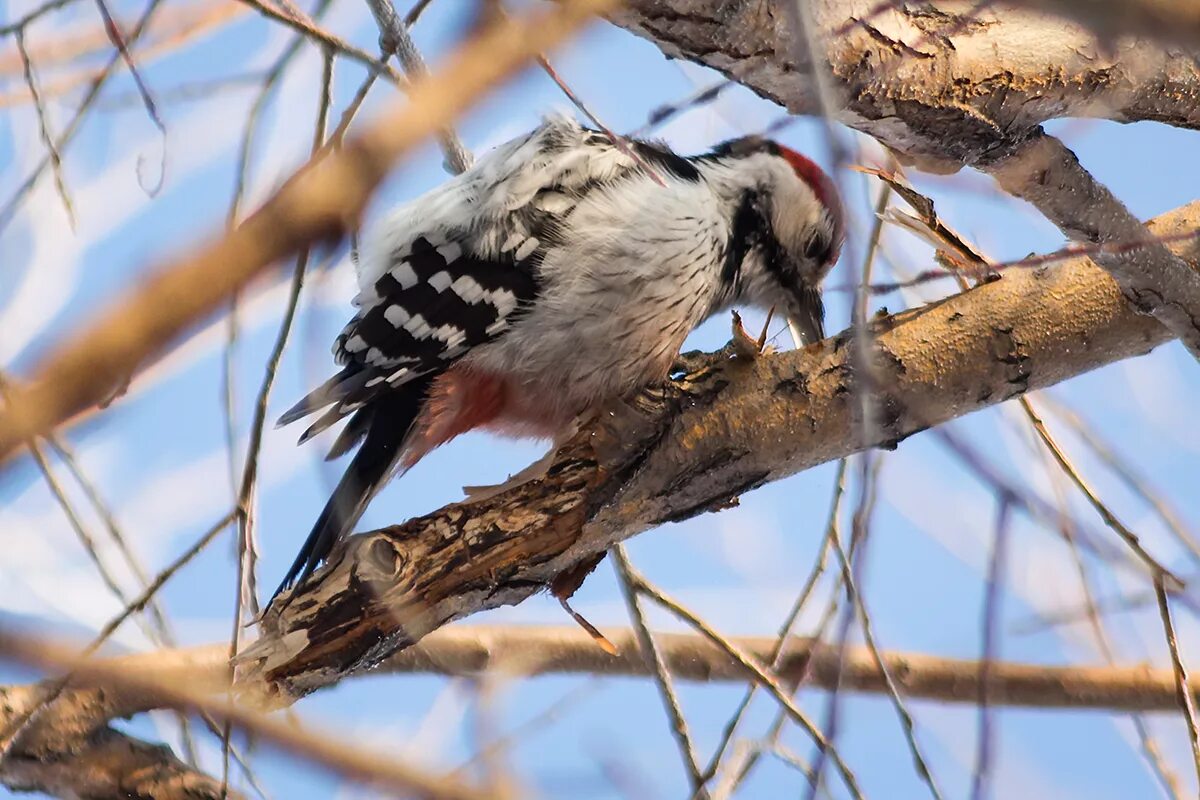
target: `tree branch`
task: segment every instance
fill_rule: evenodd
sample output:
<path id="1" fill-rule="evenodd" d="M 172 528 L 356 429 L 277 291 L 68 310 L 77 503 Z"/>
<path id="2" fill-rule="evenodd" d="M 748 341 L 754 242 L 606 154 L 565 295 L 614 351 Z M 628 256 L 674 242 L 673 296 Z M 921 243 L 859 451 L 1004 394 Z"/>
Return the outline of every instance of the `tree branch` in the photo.
<path id="1" fill-rule="evenodd" d="M 588 562 L 613 544 L 662 523 L 725 507 L 744 491 L 861 449 L 848 332 L 818 346 L 745 362 L 723 354 L 694 361 L 700 365 L 656 395 L 614 409 L 560 450 L 545 477 L 478 502 L 455 504 L 400 525 L 350 537 L 313 578 L 266 611 L 262 636 L 241 658 L 240 681 L 285 702 L 379 662 L 446 623 L 485 609 L 515 603 L 549 587 L 558 575 Z M 1109 276 L 1082 258 L 1055 267 L 1018 271 L 938 303 L 876 322 L 872 348 L 878 417 L 876 446 L 892 446 L 913 433 L 1112 362 L 1143 353 L 1170 338 L 1165 329 L 1130 308 Z M 1200 229 L 1200 201 L 1159 218 L 1151 227 L 1162 237 Z M 1197 258 L 1200 244 L 1194 238 L 1175 240 L 1182 257 Z"/>
<path id="2" fill-rule="evenodd" d="M 188 686 L 193 693 L 219 694 L 227 690 L 227 646 L 215 645 L 191 649 L 154 651 L 108 660 L 108 670 L 81 676 L 76 685 L 50 704 L 27 729 L 10 757 L 0 764 L 0 782 L 11 788 L 93 800 L 142 796 L 174 800 L 195 800 L 219 796 L 219 783 L 193 771 L 174 758 L 169 749 L 127 737 L 107 726 L 108 721 L 161 708 L 187 707 L 173 693 L 157 691 L 155 687 Z M 647 676 L 647 662 L 631 629 L 607 629 L 603 632 L 619 649 L 615 657 L 598 648 L 591 636 L 574 626 L 456 626 L 438 631 L 380 663 L 380 671 L 470 676 L 493 671 L 530 677 L 555 674 Z M 1068 667 L 998 662 L 988 665 L 989 700 L 994 704 L 1045 709 L 1064 708 L 1121 711 L 1178 711 L 1175 680 L 1172 670 L 1137 667 Z M 885 677 L 868 647 L 849 647 L 840 655 L 837 647 L 794 636 L 785 641 L 775 672 L 786 685 L 802 678 L 811 686 L 874 693 L 886 691 Z M 880 656 L 906 697 L 954 703 L 977 703 L 982 673 L 979 662 L 887 651 Z M 658 646 L 673 677 L 682 680 L 708 682 L 749 680 L 744 668 L 703 637 L 686 634 L 657 634 Z M 44 686 L 0 687 L 0 728 L 38 700 Z M 770 664 L 780 640 L 772 636 L 732 638 L 732 643 L 762 664 Z M 142 680 L 124 684 L 112 676 L 142 676 Z"/>

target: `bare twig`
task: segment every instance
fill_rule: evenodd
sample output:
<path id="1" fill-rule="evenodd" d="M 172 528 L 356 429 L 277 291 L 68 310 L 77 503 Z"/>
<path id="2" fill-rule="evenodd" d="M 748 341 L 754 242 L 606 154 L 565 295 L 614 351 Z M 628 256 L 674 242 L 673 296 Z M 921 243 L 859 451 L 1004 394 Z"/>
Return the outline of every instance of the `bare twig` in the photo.
<path id="1" fill-rule="evenodd" d="M 800 708 L 795 703 L 776 677 L 763 668 L 757 659 L 720 634 L 697 615 L 657 588 L 634 577 L 634 587 L 695 629 L 732 658 L 770 693 L 788 714 L 822 750 L 826 751 L 837 769 L 852 797 L 861 800 L 863 796 L 853 773 L 837 751 Z"/>
<path id="2" fill-rule="evenodd" d="M 648 671 L 653 675 L 689 780 L 693 796 L 707 797 L 694 745 L 672 681 L 669 668 L 648 627 L 639 600 L 636 586 L 644 584 L 645 579 L 634 571 L 623 545 L 617 544 L 611 552 L 619 583 L 638 641 Z"/>
<path id="3" fill-rule="evenodd" d="M 0 25 L 0 38 L 10 35 L 19 34 L 33 22 L 43 16 L 66 6 L 76 0 L 48 0 L 42 4 L 34 8 L 19 18 L 10 23 Z"/>
<path id="4" fill-rule="evenodd" d="M 113 53 L 101 71 L 92 81 L 73 117 L 59 136 L 55 144 L 55 149 L 61 154 L 80 130 L 87 114 L 120 60 L 120 53 Z M 52 158 L 48 155 L 43 158 L 12 195 L 7 203 L 0 207 L 0 232 L 4 229 L 11 220 L 27 195 L 34 187 L 47 167 L 52 163 Z M 163 0 L 148 0 L 147 6 L 132 29 L 124 38 L 127 47 L 133 47 L 153 19 Z"/>
<path id="5" fill-rule="evenodd" d="M 983 631 L 983 653 L 980 669 L 979 692 L 979 717 L 976 759 L 972 777 L 971 800 L 982 800 L 989 794 L 987 789 L 994 746 L 992 741 L 991 702 L 990 678 L 992 665 L 998 657 L 998 634 L 1002 588 L 1006 575 L 1007 547 L 1011 502 L 1007 496 L 1001 494 L 998 500 L 992 547 L 989 563 L 982 617 Z"/>
<path id="6" fill-rule="evenodd" d="M 1084 480 L 1049 433 L 1041 419 L 1030 404 L 1026 403 L 1024 409 L 1036 433 L 1061 469 L 1067 475 L 1104 521 L 1155 574 L 1163 573 L 1176 582 L 1182 583 L 1172 576 L 1143 546 L 1138 536 L 1120 521 L 1095 492 Z"/>
<path id="7" fill-rule="evenodd" d="M 1198 721 L 1195 696 L 1191 687 L 1187 670 L 1180 653 L 1171 614 L 1167 590 L 1162 575 L 1155 575 L 1154 580 L 1154 588 L 1158 603 L 1158 608 L 1170 654 L 1176 684 L 1178 704 L 1183 713 L 1190 739 L 1192 754 L 1198 780 L 1200 784 L 1200 725 Z"/>
<path id="8" fill-rule="evenodd" d="M 146 191 L 153 196 L 161 189 L 166 173 L 166 142 L 167 130 L 159 114 L 155 101 L 143 79 L 129 50 L 124 37 L 112 16 L 105 0 L 94 0 L 103 20 L 105 32 L 109 40 L 117 50 L 130 73 L 148 115 L 162 136 L 163 158 L 162 165 L 157 184 Z"/>
<path id="9" fill-rule="evenodd" d="M 826 570 L 831 543 L 839 534 L 839 523 L 841 503 L 844 494 L 847 459 L 840 459 L 835 475 L 829 514 L 823 538 L 813 565 L 784 622 L 780 627 L 775 646 L 767 662 L 775 673 L 780 673 L 784 648 L 799 617 L 807 603 L 819 579 Z M 724 728 L 721 739 L 704 772 L 705 780 L 711 780 L 717 773 L 722 759 L 759 686 L 753 682 L 748 688 L 737 708 Z"/>
<path id="10" fill-rule="evenodd" d="M 843 607 L 836 637 L 837 677 L 827 702 L 826 713 L 822 728 L 831 746 L 817 744 L 817 752 L 813 762 L 813 772 L 816 780 L 808 785 L 805 796 L 808 800 L 814 800 L 823 785 L 824 769 L 830 755 L 830 748 L 840 732 L 841 680 L 851 627 L 857 605 L 849 577 L 862 563 L 861 555 L 866 546 L 876 502 L 879 471 L 883 460 L 874 458 L 869 450 L 859 454 L 859 478 L 857 483 L 858 497 L 851 519 L 851 529 L 848 559 L 838 540 L 831 543 L 839 557 L 840 570 L 839 581 L 821 625 L 822 633 L 835 612 L 838 592 L 844 589 L 847 601 Z M 923 760 L 918 757 L 917 766 L 923 766 Z M 885 676 L 885 683 L 891 684 L 890 678 Z"/>
<path id="11" fill-rule="evenodd" d="M 16 46 L 21 59 L 25 80 L 34 104 L 41 137 L 49 155 L 56 189 L 62 201 L 70 226 L 73 230 L 76 225 L 76 215 L 63 173 L 61 156 L 49 128 L 49 124 L 35 75 L 32 60 L 26 47 L 24 29 L 17 27 L 15 38 Z"/>
<path id="12" fill-rule="evenodd" d="M 392 0 L 366 0 L 380 30 L 380 47 L 385 57 L 394 52 L 398 57 L 409 79 L 423 79 L 429 71 L 407 30 L 409 23 L 403 22 L 396 10 Z M 447 127 L 438 132 L 438 136 L 449 170 L 457 174 L 465 171 L 472 164 L 472 156 L 454 131 Z"/>
<path id="13" fill-rule="evenodd" d="M 846 588 L 850 608 L 857 608 L 859 621 L 867 648 L 873 657 L 885 684 L 887 694 L 900 720 L 908 747 L 918 774 L 928 787 L 932 796 L 937 800 L 943 796 L 917 740 L 914 719 L 903 699 L 897 682 L 878 647 L 864 599 L 858 587 L 859 582 L 854 575 L 854 567 L 839 539 L 834 537 L 832 544 L 841 568 L 843 584 Z M 986 683 L 985 678 L 981 678 L 981 683 Z"/>
<path id="14" fill-rule="evenodd" d="M 1182 546 L 1189 552 L 1194 560 L 1200 561 L 1200 543 L 1165 498 L 1159 495 L 1130 465 L 1130 461 L 1116 452 L 1112 445 L 1102 439 L 1090 425 L 1077 413 L 1055 399 L 1048 393 L 1038 393 L 1038 403 L 1049 407 L 1050 411 L 1070 427 L 1079 438 L 1113 473 L 1133 494 L 1141 498 L 1154 512 Z"/>
<path id="15" fill-rule="evenodd" d="M 260 0 L 239 0 L 265 17 L 289 27 L 324 47 L 331 49 L 339 55 L 362 64 L 371 69 L 387 75 L 392 82 L 398 85 L 405 85 L 404 78 L 376 57 L 312 23 L 306 16 L 284 13 L 276 8 L 271 3 Z"/>
<path id="16" fill-rule="evenodd" d="M 1046 463 L 1048 472 L 1055 478 L 1053 486 L 1060 510 L 1061 529 L 1067 541 L 1079 578 L 1080 589 L 1083 595 L 1084 612 L 1099 651 L 1107 664 L 1112 665 L 1117 663 L 1116 655 L 1101 620 L 1087 563 L 1075 538 L 1073 521 L 1070 517 L 1066 489 L 1063 483 L 1067 478 L 1057 466 L 1049 452 L 1035 441 L 1029 441 L 1034 452 L 1041 455 Z M 1143 755 L 1148 765 L 1162 786 L 1166 797 L 1176 800 L 1182 800 L 1177 776 L 1166 764 L 1143 716 L 1132 712 L 1130 719 L 1139 738 Z M 1023 408 L 1024 422 L 1027 428 L 1031 428 L 1028 415 Z M 1020 401 L 1022 408 L 1031 401 L 1029 397 L 1022 397 Z M 1039 614 L 1039 622 L 1044 618 Z"/>

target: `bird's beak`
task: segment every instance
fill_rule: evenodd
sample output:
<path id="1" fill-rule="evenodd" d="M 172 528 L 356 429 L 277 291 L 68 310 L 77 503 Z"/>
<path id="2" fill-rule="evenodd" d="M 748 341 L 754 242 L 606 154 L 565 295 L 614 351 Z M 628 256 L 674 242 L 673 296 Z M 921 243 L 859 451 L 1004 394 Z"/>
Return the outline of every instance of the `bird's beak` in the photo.
<path id="1" fill-rule="evenodd" d="M 822 341 L 825 337 L 823 324 L 824 308 L 820 290 L 814 287 L 803 287 L 795 294 L 795 298 L 790 311 L 791 321 L 798 330 L 805 345 L 809 345 Z"/>

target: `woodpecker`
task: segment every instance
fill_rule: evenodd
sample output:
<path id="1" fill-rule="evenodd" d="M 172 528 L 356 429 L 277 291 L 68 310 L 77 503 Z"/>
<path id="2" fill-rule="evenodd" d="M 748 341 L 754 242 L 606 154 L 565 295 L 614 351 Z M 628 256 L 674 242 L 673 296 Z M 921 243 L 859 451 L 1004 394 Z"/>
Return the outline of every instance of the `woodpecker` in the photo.
<path id="1" fill-rule="evenodd" d="M 337 338 L 332 351 L 343 369 L 280 417 L 281 426 L 322 411 L 300 439 L 302 443 L 348 417 L 327 458 L 337 458 L 362 443 L 278 590 L 305 579 L 351 529 L 381 486 L 457 435 L 478 427 L 509 435 L 554 438 L 590 410 L 664 380 L 685 338 L 703 320 L 737 303 L 775 309 L 795 320 L 808 344 L 823 339 L 820 282 L 838 258 L 843 236 L 843 215 L 833 182 L 811 159 L 765 138 L 750 137 L 729 141 L 700 156 L 682 157 L 659 142 L 612 139 L 567 117 L 549 117 L 531 132 L 499 146 L 468 170 L 388 215 L 362 243 L 357 269 L 357 312 Z"/>

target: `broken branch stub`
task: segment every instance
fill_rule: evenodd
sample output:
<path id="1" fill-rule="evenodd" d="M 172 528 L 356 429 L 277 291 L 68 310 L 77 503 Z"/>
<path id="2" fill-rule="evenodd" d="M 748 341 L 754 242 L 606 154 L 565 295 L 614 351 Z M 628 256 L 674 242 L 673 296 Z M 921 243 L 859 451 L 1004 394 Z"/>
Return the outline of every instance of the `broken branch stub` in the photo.
<path id="1" fill-rule="evenodd" d="M 615 543 L 665 522 L 680 520 L 727 505 L 731 498 L 762 484 L 857 451 L 862 448 L 848 332 L 807 349 L 751 359 L 732 359 L 727 352 L 688 360 L 688 373 L 657 392 L 610 410 L 561 449 L 545 476 L 478 502 L 451 505 L 407 523 L 351 537 L 313 578 L 266 611 L 259 641 L 238 658 L 238 684 L 262 702 L 282 704 L 372 665 L 448 622 L 482 610 L 515 603 L 550 587 L 559 575 L 591 560 Z M 915 432 L 1150 349 L 1171 338 L 1165 328 L 1131 308 L 1110 276 L 1083 258 L 1059 266 L 1011 270 L 1003 278 L 925 307 L 874 322 L 873 343 L 877 377 L 878 445 L 893 445 Z M 1151 229 L 1165 238 L 1200 229 L 1200 202 L 1162 216 Z M 1196 238 L 1178 239 L 1172 248 L 1186 259 L 1200 255 Z"/>

